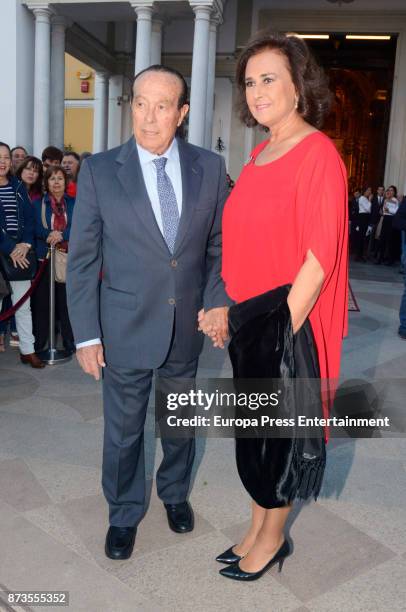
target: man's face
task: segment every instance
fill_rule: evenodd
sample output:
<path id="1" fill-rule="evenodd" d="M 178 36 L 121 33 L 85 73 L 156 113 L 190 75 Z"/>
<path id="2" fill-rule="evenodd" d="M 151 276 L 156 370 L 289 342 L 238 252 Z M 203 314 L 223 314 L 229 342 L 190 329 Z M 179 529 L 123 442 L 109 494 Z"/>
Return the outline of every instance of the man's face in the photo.
<path id="1" fill-rule="evenodd" d="M 24 149 L 20 148 L 16 148 L 12 153 L 12 164 L 14 171 L 17 170 L 18 167 L 24 160 L 26 156 Z"/>
<path id="2" fill-rule="evenodd" d="M 178 78 L 172 74 L 151 71 L 140 76 L 134 84 L 134 98 L 132 104 L 133 132 L 136 140 L 139 145 L 154 154 L 161 154 L 165 152 L 174 138 L 177 128 L 182 122 L 188 111 L 189 107 L 185 104 L 179 110 L 178 103 L 181 92 L 181 84 Z"/>
<path id="3" fill-rule="evenodd" d="M 75 181 L 76 180 L 79 168 L 79 163 L 75 157 L 71 155 L 65 155 L 62 160 L 62 166 L 66 172 L 69 178 Z"/>
<path id="4" fill-rule="evenodd" d="M 384 187 L 378 187 L 377 191 L 377 195 L 379 196 L 383 196 L 384 194 Z"/>
<path id="5" fill-rule="evenodd" d="M 60 165 L 60 161 L 57 159 L 50 159 L 48 158 L 43 161 L 43 169 L 44 173 L 50 166 L 56 166 Z"/>

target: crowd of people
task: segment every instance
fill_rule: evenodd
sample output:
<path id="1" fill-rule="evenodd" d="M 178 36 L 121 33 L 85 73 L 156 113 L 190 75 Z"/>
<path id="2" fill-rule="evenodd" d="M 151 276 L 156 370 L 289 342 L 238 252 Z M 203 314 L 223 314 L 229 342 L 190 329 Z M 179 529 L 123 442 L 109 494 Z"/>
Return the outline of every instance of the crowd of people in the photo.
<path id="1" fill-rule="evenodd" d="M 406 234 L 400 227 L 398 222 L 400 205 L 405 199 L 404 194 L 399 194 L 396 186 L 392 185 L 386 188 L 381 184 L 374 193 L 371 187 L 367 186 L 363 189 L 356 189 L 350 202 L 351 240 L 352 253 L 356 261 L 361 262 L 372 261 L 375 265 L 384 264 L 390 267 L 400 260 L 400 272 L 404 274 L 406 259 Z"/>
<path id="2" fill-rule="evenodd" d="M 40 159 L 30 155 L 22 145 L 10 148 L 8 144 L 0 141 L 0 252 L 9 257 L 16 268 L 26 269 L 29 265 L 28 253 L 34 251 L 39 264 L 47 257 L 48 249 L 52 244 L 60 253 L 67 253 L 81 157 L 74 151 L 62 151 L 51 145 L 45 148 Z M 47 348 L 49 332 L 49 273 L 45 270 L 30 298 L 16 310 L 15 314 L 0 322 L 0 352 L 6 351 L 6 339 L 10 329 L 9 346 L 19 347 L 21 361 L 35 368 L 43 368 L 46 364 L 39 359 L 37 353 Z M 56 324 L 65 349 L 71 353 L 75 350 L 74 340 L 68 314 L 65 283 L 56 278 L 55 291 Z M 30 288 L 30 280 L 10 280 L 10 294 L 0 301 L 1 313 L 5 313 L 21 299 Z"/>

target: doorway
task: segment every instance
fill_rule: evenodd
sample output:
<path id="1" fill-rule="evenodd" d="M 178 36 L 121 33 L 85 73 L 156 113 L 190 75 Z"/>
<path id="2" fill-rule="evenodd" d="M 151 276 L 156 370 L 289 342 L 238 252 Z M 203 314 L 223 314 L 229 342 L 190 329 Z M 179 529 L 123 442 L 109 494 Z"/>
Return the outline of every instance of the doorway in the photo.
<path id="1" fill-rule="evenodd" d="M 344 33 L 330 34 L 329 40 L 308 40 L 310 46 L 329 76 L 330 87 L 334 96 L 333 108 L 322 130 L 335 142 L 347 168 L 350 194 L 355 188 L 369 185 L 375 188 L 383 183 L 384 177 L 396 49 L 397 35 L 391 35 L 390 40 L 347 40 Z"/>

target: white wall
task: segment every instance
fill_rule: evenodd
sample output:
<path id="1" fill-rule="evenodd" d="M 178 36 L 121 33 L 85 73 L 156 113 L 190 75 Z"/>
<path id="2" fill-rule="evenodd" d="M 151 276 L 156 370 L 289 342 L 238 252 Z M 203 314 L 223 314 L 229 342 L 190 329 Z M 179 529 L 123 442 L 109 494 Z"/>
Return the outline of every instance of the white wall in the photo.
<path id="1" fill-rule="evenodd" d="M 33 145 L 33 110 L 34 88 L 34 51 L 35 21 L 32 12 L 22 5 L 20 0 L 17 4 L 17 51 L 16 55 L 17 59 L 17 112 L 16 135 L 16 144 L 23 144 L 30 151 L 32 151 Z"/>
<path id="2" fill-rule="evenodd" d="M 16 102 L 16 89 L 17 85 L 16 72 L 16 39 L 17 35 L 16 28 L 16 5 L 15 0 L 3 0 L 2 7 L 2 34 L 0 37 L 0 55 L 3 59 L 1 83 L 0 108 L 0 141 L 7 142 L 11 147 L 15 145 L 16 137 L 16 117 L 17 113 Z"/>
<path id="3" fill-rule="evenodd" d="M 19 143 L 32 152 L 33 128 L 33 76 L 34 62 L 33 58 L 34 32 L 34 21 L 30 12 L 21 4 L 21 0 L 2 0 L 1 7 L 1 19 L 0 54 L 2 58 L 2 70 L 0 104 L 0 140 L 6 142 L 12 147 Z"/>

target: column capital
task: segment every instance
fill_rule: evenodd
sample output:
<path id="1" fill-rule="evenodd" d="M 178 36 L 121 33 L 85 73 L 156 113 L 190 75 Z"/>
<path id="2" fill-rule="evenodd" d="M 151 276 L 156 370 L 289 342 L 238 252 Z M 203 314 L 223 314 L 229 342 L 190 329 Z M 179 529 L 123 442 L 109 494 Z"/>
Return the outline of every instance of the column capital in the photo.
<path id="1" fill-rule="evenodd" d="M 222 15 L 216 12 L 216 13 L 211 15 L 210 22 L 210 27 L 211 31 L 216 31 L 217 27 L 223 23 L 223 20 Z"/>
<path id="2" fill-rule="evenodd" d="M 155 3 L 154 0 L 131 0 L 130 4 L 136 13 L 137 14 L 137 18 L 141 18 L 152 19 L 153 12 Z"/>
<path id="3" fill-rule="evenodd" d="M 192 7 L 194 14 L 195 12 L 195 19 L 205 20 L 206 21 L 210 21 L 211 17 L 212 9 L 211 5 L 199 3 L 197 4 L 192 4 L 191 2 L 191 9 Z"/>
<path id="4" fill-rule="evenodd" d="M 36 20 L 40 20 L 51 23 L 50 22 L 51 18 L 53 14 L 53 13 L 52 9 L 44 8 L 39 8 L 37 7 L 32 9 L 32 11 L 34 15 Z"/>
<path id="5" fill-rule="evenodd" d="M 25 0 L 24 3 L 27 7 L 27 8 L 33 12 L 35 16 L 40 15 L 46 16 L 50 16 L 54 14 L 54 10 L 50 7 L 50 2 L 44 1 L 43 2 L 36 0 Z"/>
<path id="6" fill-rule="evenodd" d="M 205 8 L 208 9 L 217 15 L 222 15 L 223 8 L 223 4 L 224 4 L 223 0 L 188 0 L 190 6 L 196 13 L 196 9 L 200 9 L 204 10 Z"/>

